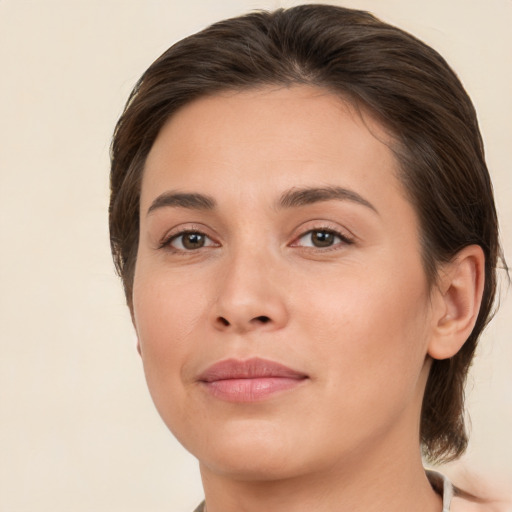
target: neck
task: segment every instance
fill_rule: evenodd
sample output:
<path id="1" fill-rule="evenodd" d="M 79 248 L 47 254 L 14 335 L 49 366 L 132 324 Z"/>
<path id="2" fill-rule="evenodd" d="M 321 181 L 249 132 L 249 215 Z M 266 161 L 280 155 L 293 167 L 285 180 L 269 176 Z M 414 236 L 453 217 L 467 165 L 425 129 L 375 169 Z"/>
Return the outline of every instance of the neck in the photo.
<path id="1" fill-rule="evenodd" d="M 413 510 L 417 512 L 438 512 L 442 509 L 441 498 L 433 490 L 426 477 L 417 447 L 413 458 L 404 449 L 385 454 L 372 451 L 372 460 L 360 452 L 350 460 L 345 460 L 337 466 L 318 472 L 296 475 L 278 480 L 243 480 L 211 471 L 206 467 L 200 466 L 206 498 L 207 512 L 279 512 L 285 510 L 289 512 L 353 512 L 357 511 L 372 512 L 391 512 Z M 379 461 L 374 458 L 380 455 Z"/>

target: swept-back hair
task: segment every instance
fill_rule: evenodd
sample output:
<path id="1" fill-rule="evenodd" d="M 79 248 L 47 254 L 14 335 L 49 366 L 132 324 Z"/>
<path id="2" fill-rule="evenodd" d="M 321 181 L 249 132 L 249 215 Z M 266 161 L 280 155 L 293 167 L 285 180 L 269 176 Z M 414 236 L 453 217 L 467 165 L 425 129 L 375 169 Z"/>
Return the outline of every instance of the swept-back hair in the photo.
<path id="1" fill-rule="evenodd" d="M 219 22 L 175 44 L 153 63 L 137 83 L 117 124 L 111 148 L 111 181 L 110 230 L 112 251 L 116 267 L 123 281 L 128 304 L 132 307 L 132 288 L 138 247 L 140 186 L 146 157 L 164 123 L 181 107 L 201 97 L 227 90 L 243 90 L 269 85 L 288 86 L 302 84 L 324 88 L 375 116 L 394 138 L 393 150 L 398 162 L 398 175 L 419 218 L 423 264 L 430 283 L 434 287 L 439 265 L 452 259 L 459 250 L 473 243 L 481 246 L 485 254 L 485 284 L 480 311 L 473 331 L 461 350 L 451 359 L 433 361 L 423 401 L 420 436 L 425 455 L 431 461 L 446 461 L 458 457 L 466 449 L 467 437 L 464 422 L 464 384 L 479 336 L 490 317 L 496 289 L 496 265 L 500 254 L 497 221 L 492 188 L 474 108 L 459 79 L 437 52 L 411 35 L 379 20 L 367 12 L 326 5 L 303 5 L 271 12 L 260 11 Z"/>

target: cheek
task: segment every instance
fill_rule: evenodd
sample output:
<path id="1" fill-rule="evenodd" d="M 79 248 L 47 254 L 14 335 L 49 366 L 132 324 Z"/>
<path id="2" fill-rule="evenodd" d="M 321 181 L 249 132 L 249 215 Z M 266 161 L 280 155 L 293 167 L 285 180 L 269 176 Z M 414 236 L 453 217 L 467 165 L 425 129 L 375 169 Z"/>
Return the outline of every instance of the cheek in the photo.
<path id="1" fill-rule="evenodd" d="M 204 283 L 198 282 L 189 275 L 176 275 L 142 265 L 136 270 L 134 282 L 133 303 L 135 325 L 142 349 L 161 352 L 170 351 L 179 352 L 186 348 L 190 334 L 201 321 L 205 311 L 206 296 Z"/>
<path id="2" fill-rule="evenodd" d="M 303 305 L 301 329 L 308 332 L 307 338 L 314 340 L 316 355 L 324 361 L 322 377 L 331 391 L 333 403 L 338 403 L 347 410 L 382 410 L 386 408 L 401 407 L 414 396 L 425 360 L 428 337 L 428 294 L 422 268 L 413 267 L 407 273 L 405 265 L 399 270 L 399 266 L 391 268 L 391 272 L 349 272 L 334 280 L 326 280 L 308 291 L 308 300 Z"/>
<path id="3" fill-rule="evenodd" d="M 193 332 L 197 333 L 198 326 L 204 325 L 206 306 L 206 295 L 199 285 L 188 279 L 180 279 L 162 272 L 154 272 L 141 266 L 135 274 L 133 298 L 134 320 L 148 387 L 157 408 L 168 424 L 166 415 L 175 415 L 185 392 L 182 383 L 185 366 L 191 355 L 202 349 L 198 345 L 203 336 L 191 336 Z"/>

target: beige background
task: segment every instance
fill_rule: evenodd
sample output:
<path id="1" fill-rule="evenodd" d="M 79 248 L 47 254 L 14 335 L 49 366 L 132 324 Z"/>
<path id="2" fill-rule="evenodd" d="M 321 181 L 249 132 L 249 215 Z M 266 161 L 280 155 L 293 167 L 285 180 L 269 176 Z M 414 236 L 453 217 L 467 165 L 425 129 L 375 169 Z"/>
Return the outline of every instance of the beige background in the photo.
<path id="1" fill-rule="evenodd" d="M 112 129 L 130 89 L 144 69 L 172 43 L 218 19 L 242 13 L 250 9 L 293 5 L 299 2 L 234 0 L 75 0 L 0 0 L 0 439 L 0 511 L 96 511 L 191 511 L 203 495 L 195 462 L 167 432 L 153 408 L 145 387 L 129 317 L 109 253 L 107 225 L 108 177 L 108 147 Z M 495 187 L 505 249 L 512 261 L 512 183 L 511 160 L 512 78 L 512 0 L 346 0 L 332 3 L 366 9 L 416 34 L 441 51 L 457 71 L 477 106 Z M 473 434 L 466 464 L 488 476 L 498 475 L 512 486 L 512 304 L 510 291 L 482 344 L 468 388 Z"/>

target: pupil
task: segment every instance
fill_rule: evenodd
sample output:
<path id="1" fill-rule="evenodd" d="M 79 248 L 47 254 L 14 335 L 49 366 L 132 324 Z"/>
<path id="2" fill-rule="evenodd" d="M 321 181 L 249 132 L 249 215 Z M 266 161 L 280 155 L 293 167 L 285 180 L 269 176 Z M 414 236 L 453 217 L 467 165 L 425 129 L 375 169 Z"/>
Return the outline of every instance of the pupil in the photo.
<path id="1" fill-rule="evenodd" d="M 195 249 L 200 248 L 204 246 L 204 235 L 198 234 L 200 233 L 190 233 L 186 235 L 185 235 L 183 239 L 183 244 L 185 248 L 190 249 Z"/>
<path id="2" fill-rule="evenodd" d="M 334 235 L 331 233 L 324 231 L 315 231 L 317 232 L 313 232 L 312 237 L 313 244 L 317 247 L 326 247 L 332 245 L 332 244 L 334 240 Z"/>

